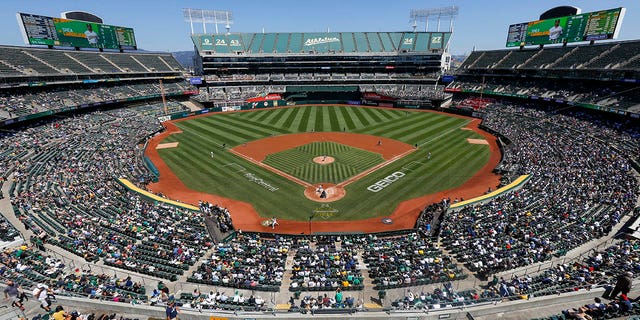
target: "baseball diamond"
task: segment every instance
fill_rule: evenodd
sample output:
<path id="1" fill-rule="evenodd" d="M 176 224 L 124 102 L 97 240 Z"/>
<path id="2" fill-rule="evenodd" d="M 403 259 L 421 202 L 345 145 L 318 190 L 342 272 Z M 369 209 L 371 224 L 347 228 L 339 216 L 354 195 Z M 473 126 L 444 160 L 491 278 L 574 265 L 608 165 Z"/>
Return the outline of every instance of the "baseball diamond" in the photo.
<path id="1" fill-rule="evenodd" d="M 321 183 L 336 184 L 346 190 L 346 196 L 331 203 L 341 213 L 332 217 L 329 221 L 362 220 L 394 215 L 415 216 L 403 223 L 395 223 L 388 228 L 402 228 L 411 227 L 419 210 L 430 198 L 456 195 L 462 198 L 480 195 L 488 188 L 494 188 L 499 178 L 491 173 L 499 154 L 493 137 L 478 130 L 460 130 L 464 128 L 473 128 L 471 119 L 434 112 L 411 111 L 412 117 L 406 117 L 406 111 L 381 108 L 312 105 L 246 112 L 220 113 L 176 121 L 166 127 L 177 126 L 183 133 L 157 137 L 151 144 L 179 142 L 179 148 L 163 149 L 147 148 L 146 152 L 162 172 L 159 183 L 150 185 L 151 190 L 192 204 L 206 195 L 218 203 L 224 203 L 244 230 L 260 229 L 260 223 L 264 218 L 277 216 L 282 221 L 279 231 L 286 230 L 287 222 L 305 221 L 317 204 L 305 196 L 305 189 Z M 331 154 L 337 162 L 326 166 L 314 164 L 313 157 Z M 492 145 L 469 144 L 467 140 L 473 138 L 490 140 Z M 227 168 L 230 162 L 247 169 L 241 174 Z M 248 173 L 260 178 L 261 184 L 253 183 L 242 176 Z M 390 176 L 394 177 L 393 182 L 380 183 Z M 433 155 L 430 161 L 422 161 L 429 153 Z M 185 188 L 176 188 L 177 179 Z M 215 158 L 208 157 L 209 152 L 216 152 Z M 361 224 L 350 227 L 363 229 Z M 473 184 L 470 188 L 465 187 L 466 182 Z M 242 215 L 255 218 L 238 218 Z M 193 194 L 201 195 L 197 200 Z M 245 208 L 235 210 L 234 206 Z M 224 143 L 228 148 L 220 148 Z"/>

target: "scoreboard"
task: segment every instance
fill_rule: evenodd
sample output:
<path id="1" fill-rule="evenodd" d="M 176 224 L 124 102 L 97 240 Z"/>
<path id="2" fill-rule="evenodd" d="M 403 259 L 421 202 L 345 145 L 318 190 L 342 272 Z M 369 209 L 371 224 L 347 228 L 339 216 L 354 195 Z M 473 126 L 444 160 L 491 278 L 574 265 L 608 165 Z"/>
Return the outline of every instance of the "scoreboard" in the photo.
<path id="1" fill-rule="evenodd" d="M 115 49 L 137 49 L 134 32 L 132 28 L 116 26 L 90 22 L 22 13 L 17 13 L 17 19 L 24 37 L 26 43 L 34 45 L 42 45 L 72 47 Z"/>
<path id="2" fill-rule="evenodd" d="M 613 9 L 543 20 L 534 21 L 510 25 L 508 31 L 506 46 L 509 47 L 584 41 L 613 39 L 617 37 L 625 12 L 625 8 L 617 8 Z"/>

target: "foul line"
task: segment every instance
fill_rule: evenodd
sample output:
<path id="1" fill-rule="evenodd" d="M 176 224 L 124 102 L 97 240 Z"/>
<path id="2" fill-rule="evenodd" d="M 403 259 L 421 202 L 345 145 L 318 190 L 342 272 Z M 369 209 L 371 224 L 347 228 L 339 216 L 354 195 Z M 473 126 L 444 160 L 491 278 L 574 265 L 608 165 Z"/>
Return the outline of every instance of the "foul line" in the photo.
<path id="1" fill-rule="evenodd" d="M 189 133 L 197 136 L 206 140 L 210 140 L 212 144 L 219 146 L 221 148 L 224 146 L 220 143 L 214 140 L 211 140 L 211 138 L 203 135 L 196 131 L 190 131 Z M 180 133 L 182 133 L 181 131 Z"/>
<path id="2" fill-rule="evenodd" d="M 241 157 L 246 160 L 268 170 L 295 182 L 305 187 L 305 188 L 309 187 L 313 187 L 313 185 L 298 178 L 279 170 L 275 168 L 258 161 L 235 150 L 229 149 L 230 152 L 236 155 Z"/>
<path id="3" fill-rule="evenodd" d="M 238 164 L 234 163 L 229 163 L 229 164 L 222 166 L 225 167 L 230 166 L 239 167 L 239 169 L 235 172 L 245 172 L 246 170 L 247 169 L 242 166 Z"/>
<path id="4" fill-rule="evenodd" d="M 418 144 L 419 147 L 426 145 L 426 144 L 436 140 L 437 139 L 452 132 L 460 129 L 466 126 L 474 120 L 467 120 L 467 122 L 466 122 L 460 126 L 456 127 L 441 133 L 441 134 L 434 137 L 422 143 Z"/>
<path id="5" fill-rule="evenodd" d="M 407 164 L 407 165 L 402 167 L 403 170 L 410 171 L 414 171 L 413 167 L 418 167 L 424 165 L 424 163 L 417 161 L 413 161 Z"/>
<path id="6" fill-rule="evenodd" d="M 343 188 L 367 175 L 396 161 L 413 152 L 417 151 L 419 149 L 412 149 L 396 156 L 389 160 L 371 168 L 362 172 L 359 174 L 348 179 L 343 182 L 335 185 Z M 439 138 L 443 136 L 468 125 L 473 120 L 468 120 L 462 125 L 452 129 L 448 130 L 433 138 L 428 140 L 423 143 L 417 146 L 422 146 Z"/>

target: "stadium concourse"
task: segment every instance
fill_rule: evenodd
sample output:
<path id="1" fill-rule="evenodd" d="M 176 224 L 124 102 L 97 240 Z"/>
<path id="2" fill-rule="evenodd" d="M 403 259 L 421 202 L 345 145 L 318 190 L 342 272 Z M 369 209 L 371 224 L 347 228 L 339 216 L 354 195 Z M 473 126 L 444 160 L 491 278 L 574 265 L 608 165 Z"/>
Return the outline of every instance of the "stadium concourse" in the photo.
<path id="1" fill-rule="evenodd" d="M 196 91 L 170 66 L 175 63 L 169 55 L 149 54 L 125 60 L 125 54 L 52 51 L 51 60 L 36 49 L 7 47 L 2 56 L 16 55 L 16 64 L 1 63 L 3 82 L 15 86 L 2 89 L 4 111 L 0 136 L 2 242 L 0 277 L 20 284 L 27 293 L 25 315 L 47 319 L 45 285 L 55 297 L 51 309 L 61 304 L 66 310 L 131 318 L 164 317 L 165 306 L 173 302 L 180 307 L 180 319 L 238 318 L 330 318 L 359 317 L 393 319 L 424 318 L 527 319 L 574 313 L 604 293 L 606 287 L 640 273 L 640 241 L 622 236 L 626 226 L 637 219 L 639 196 L 637 158 L 640 153 L 640 127 L 625 107 L 623 115 L 606 115 L 557 101 L 532 101 L 508 97 L 475 112 L 483 118 L 483 128 L 500 138 L 504 155 L 498 167 L 506 183 L 525 173 L 531 177 L 517 189 L 487 200 L 458 208 L 451 200 L 426 203 L 414 229 L 370 234 L 321 234 L 302 236 L 237 231 L 228 208 L 201 201 L 194 210 L 149 200 L 118 182 L 123 177 L 143 189 L 158 177 L 143 156 L 145 141 L 164 129 L 157 119 L 172 115 L 194 115 L 188 96 Z M 610 318 L 628 318 L 640 312 L 638 304 L 606 299 L 607 308 L 588 312 Z M 504 54 L 484 54 L 486 65 L 469 61 L 480 70 L 486 70 L 506 59 Z M 23 316 L 23 310 L 4 299 L 0 313 L 7 318 Z M 47 83 L 33 90 L 19 86 L 26 74 Z M 108 61 L 104 67 L 78 71 L 77 61 Z M 535 59 L 568 59 L 545 49 L 535 54 Z M 551 97 L 557 87 L 544 88 L 551 80 L 530 78 Z M 406 92 L 413 84 L 390 84 L 386 93 Z M 620 101 L 633 101 L 633 87 L 614 95 Z M 158 101 L 162 90 L 174 97 L 166 106 Z M 245 91 L 238 86 L 218 87 L 226 93 Z M 640 293 L 637 283 L 627 295 L 634 300 Z M 606 52 L 616 52 L 629 43 L 619 43 Z M 149 64 L 154 62 L 166 70 L 154 72 Z M 619 65 L 598 72 L 618 72 Z M 136 65 L 125 68 L 120 58 Z M 566 99 L 579 98 L 574 94 L 564 94 Z M 625 55 L 616 53 L 613 59 L 623 59 Z M 596 69 L 584 69 L 585 74 L 593 74 Z M 84 83 L 97 76 L 101 81 Z M 447 112 L 465 112 L 454 107 Z M 418 84 L 418 92 L 428 84 Z"/>

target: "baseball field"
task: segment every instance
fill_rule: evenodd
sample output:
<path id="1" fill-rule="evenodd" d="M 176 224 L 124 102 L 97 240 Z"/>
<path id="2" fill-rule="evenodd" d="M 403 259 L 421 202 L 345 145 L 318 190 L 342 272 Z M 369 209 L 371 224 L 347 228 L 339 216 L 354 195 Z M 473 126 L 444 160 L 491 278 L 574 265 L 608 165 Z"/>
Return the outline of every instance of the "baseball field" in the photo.
<path id="1" fill-rule="evenodd" d="M 303 106 L 240 112 L 220 113 L 173 122 L 179 131 L 164 137 L 159 143 L 171 147 L 155 148 L 161 160 L 179 180 L 194 193 L 211 195 L 221 203 L 226 199 L 248 204 L 263 218 L 277 217 L 281 219 L 305 221 L 315 213 L 314 219 L 346 221 L 388 216 L 404 202 L 459 187 L 473 180 L 477 182 L 489 177 L 489 173 L 478 173 L 488 164 L 492 151 L 484 135 L 469 127 L 473 119 L 432 112 L 345 106 Z M 156 192 L 170 193 L 171 185 L 165 184 L 164 190 L 156 188 Z M 162 172 L 160 182 L 167 178 Z"/>

